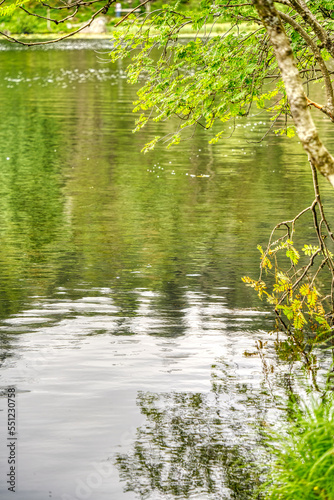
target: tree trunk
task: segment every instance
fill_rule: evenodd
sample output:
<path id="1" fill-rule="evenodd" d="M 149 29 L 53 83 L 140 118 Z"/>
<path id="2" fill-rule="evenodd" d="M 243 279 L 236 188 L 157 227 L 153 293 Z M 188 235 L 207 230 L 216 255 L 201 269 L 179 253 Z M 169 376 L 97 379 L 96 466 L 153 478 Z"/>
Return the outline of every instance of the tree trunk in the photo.
<path id="1" fill-rule="evenodd" d="M 292 115 L 297 131 L 299 137 L 304 148 L 308 154 L 310 162 L 325 176 L 334 188 L 334 159 L 323 144 L 319 137 L 318 132 L 313 121 L 307 102 L 302 83 L 294 58 L 293 52 L 277 10 L 275 9 L 273 0 L 253 0 L 254 4 L 270 38 L 283 79 Z"/>

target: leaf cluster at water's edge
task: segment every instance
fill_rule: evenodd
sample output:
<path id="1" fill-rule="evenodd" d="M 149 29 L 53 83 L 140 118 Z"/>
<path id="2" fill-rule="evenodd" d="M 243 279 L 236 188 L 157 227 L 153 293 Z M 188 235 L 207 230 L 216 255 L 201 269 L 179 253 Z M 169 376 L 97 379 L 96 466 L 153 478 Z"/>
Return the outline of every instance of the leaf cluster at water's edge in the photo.
<path id="1" fill-rule="evenodd" d="M 244 283 L 254 289 L 258 294 L 259 298 L 265 297 L 268 302 L 273 305 L 277 320 L 276 325 L 277 332 L 285 331 L 287 335 L 286 339 L 276 341 L 276 348 L 280 357 L 289 361 L 303 360 L 306 368 L 315 374 L 319 367 L 317 357 L 313 352 L 315 348 L 327 346 L 333 340 L 332 326 L 331 303 L 325 293 L 317 288 L 323 285 L 319 280 L 319 275 L 326 261 L 331 262 L 332 255 L 326 247 L 320 248 L 314 245 L 304 245 L 302 251 L 309 260 L 304 261 L 290 238 L 289 231 L 280 240 L 269 244 L 265 252 L 259 244 L 261 273 L 258 280 L 245 276 L 241 279 Z M 320 256 L 321 260 L 313 269 L 316 256 Z M 262 278 L 264 270 L 266 277 L 266 281 Z"/>

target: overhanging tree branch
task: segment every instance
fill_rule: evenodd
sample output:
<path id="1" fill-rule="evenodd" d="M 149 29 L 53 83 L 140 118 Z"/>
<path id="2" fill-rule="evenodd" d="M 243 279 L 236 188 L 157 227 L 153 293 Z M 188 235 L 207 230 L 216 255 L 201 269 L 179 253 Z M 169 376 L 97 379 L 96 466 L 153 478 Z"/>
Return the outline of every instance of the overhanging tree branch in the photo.
<path id="1" fill-rule="evenodd" d="M 68 38 L 80 32 L 84 29 L 90 26 L 94 19 L 100 14 L 108 10 L 111 5 L 117 1 L 115 0 L 108 0 L 105 5 L 96 11 L 86 23 L 70 33 L 61 36 L 55 39 L 45 41 L 31 42 L 25 42 L 17 38 L 11 36 L 4 32 L 0 32 L 0 35 L 7 39 L 9 41 L 13 43 L 17 43 L 21 45 L 28 46 L 44 45 L 58 42 Z M 92 3 L 96 3 L 96 1 L 91 2 L 84 2 L 85 5 Z M 27 16 L 31 14 L 27 11 Z M 76 4 L 78 5 L 81 3 L 79 2 Z"/>
<path id="2" fill-rule="evenodd" d="M 281 72 L 290 106 L 291 112 L 297 131 L 299 137 L 304 148 L 307 152 L 311 162 L 331 183 L 334 188 L 334 159 L 322 142 L 317 131 L 309 110 L 301 79 L 297 68 L 290 43 L 287 37 L 281 20 L 272 0 L 254 0 L 254 4 L 263 23 L 267 31 L 274 50 L 277 62 Z"/>
<path id="3" fill-rule="evenodd" d="M 311 26 L 318 38 L 323 44 L 323 45 L 334 58 L 334 46 L 333 41 L 318 21 L 314 15 L 303 0 L 289 0 L 290 4 L 309 26 Z"/>
<path id="4" fill-rule="evenodd" d="M 313 53 L 318 64 L 324 79 L 326 92 L 327 102 L 327 106 L 323 106 L 320 108 L 323 112 L 329 116 L 332 121 L 334 121 L 334 96 L 333 89 L 328 69 L 322 56 L 320 50 L 317 45 L 303 28 L 291 17 L 283 12 L 279 11 L 279 14 L 282 20 L 286 21 L 297 32 L 301 35 L 307 44 L 310 49 Z"/>
<path id="5" fill-rule="evenodd" d="M 31 12 L 30 12 L 26 9 L 24 7 L 20 6 L 21 11 L 22 10 L 28 15 L 40 18 L 40 19 L 44 19 L 51 22 L 56 23 L 54 24 L 58 25 L 68 20 L 73 18 L 78 12 L 79 8 L 79 6 L 76 7 L 74 12 L 70 14 L 66 17 L 62 19 L 58 20 L 48 17 L 39 15 L 35 13 Z"/>

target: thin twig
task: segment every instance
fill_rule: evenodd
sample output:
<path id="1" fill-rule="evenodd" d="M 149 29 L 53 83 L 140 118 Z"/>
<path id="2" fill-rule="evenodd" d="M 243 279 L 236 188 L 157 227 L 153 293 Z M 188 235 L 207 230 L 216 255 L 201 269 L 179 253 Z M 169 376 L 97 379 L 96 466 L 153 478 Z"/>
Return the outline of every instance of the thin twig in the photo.
<path id="1" fill-rule="evenodd" d="M 115 27 L 119 26 L 122 22 L 123 22 L 134 12 L 152 0 L 145 0 L 144 2 L 134 8 L 122 18 L 119 22 L 115 24 Z"/>

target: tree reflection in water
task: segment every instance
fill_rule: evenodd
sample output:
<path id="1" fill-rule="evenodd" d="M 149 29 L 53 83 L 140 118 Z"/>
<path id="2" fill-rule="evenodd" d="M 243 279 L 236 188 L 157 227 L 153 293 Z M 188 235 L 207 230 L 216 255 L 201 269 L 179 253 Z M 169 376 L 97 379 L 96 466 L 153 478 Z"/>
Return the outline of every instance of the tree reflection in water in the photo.
<path id="1" fill-rule="evenodd" d="M 140 392 L 137 401 L 142 413 L 147 418 L 145 424 L 137 430 L 137 436 L 131 451 L 126 454 L 117 454 L 116 461 L 121 481 L 126 482 L 125 491 L 135 492 L 139 498 L 171 498 L 205 500 L 231 499 L 240 500 L 260 499 L 260 494 L 256 491 L 261 481 L 261 471 L 257 465 L 261 443 L 261 427 L 266 410 L 269 396 L 261 391 L 252 392 L 252 388 L 244 384 L 238 385 L 231 375 L 231 368 L 219 362 L 214 368 L 212 390 L 209 394 L 181 392 L 162 393 Z M 234 394 L 230 391 L 234 384 Z M 262 453 L 266 450 L 262 445 Z M 255 442 L 257 449 L 255 457 Z"/>

